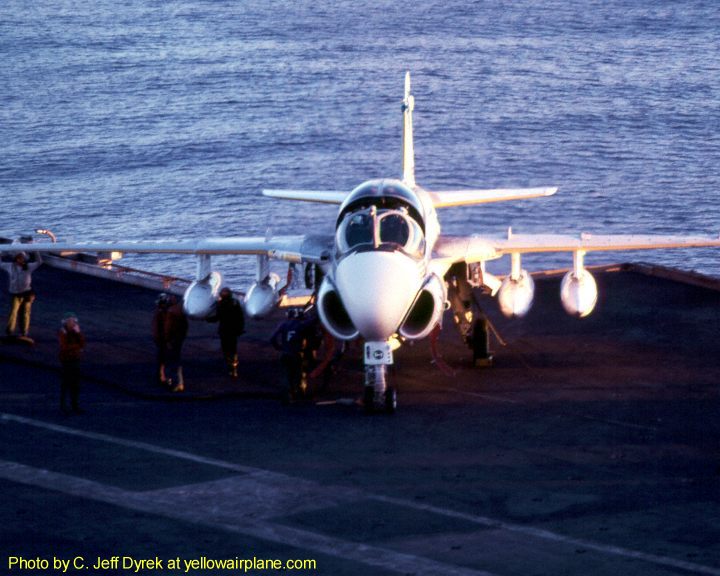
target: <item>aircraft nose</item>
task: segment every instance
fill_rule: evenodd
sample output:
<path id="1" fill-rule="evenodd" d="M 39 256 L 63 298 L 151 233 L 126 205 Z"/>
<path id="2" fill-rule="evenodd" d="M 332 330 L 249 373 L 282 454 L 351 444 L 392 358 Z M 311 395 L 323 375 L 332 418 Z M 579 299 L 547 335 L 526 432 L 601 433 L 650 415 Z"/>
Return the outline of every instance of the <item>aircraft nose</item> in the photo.
<path id="1" fill-rule="evenodd" d="M 385 341 L 396 333 L 409 308 L 415 299 L 422 283 L 422 276 L 417 262 L 401 253 L 372 251 L 350 254 L 339 262 L 335 274 L 335 284 L 341 299 L 355 327 L 367 341 Z"/>

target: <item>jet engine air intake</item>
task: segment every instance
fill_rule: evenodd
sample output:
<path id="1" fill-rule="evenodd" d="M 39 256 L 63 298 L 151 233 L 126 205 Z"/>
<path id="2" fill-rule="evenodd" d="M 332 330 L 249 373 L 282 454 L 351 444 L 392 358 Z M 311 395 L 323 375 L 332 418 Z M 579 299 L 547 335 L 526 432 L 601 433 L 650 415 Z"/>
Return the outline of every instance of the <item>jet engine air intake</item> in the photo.
<path id="1" fill-rule="evenodd" d="M 400 335 L 408 339 L 421 339 L 427 337 L 441 319 L 445 307 L 446 295 L 444 284 L 437 276 L 433 275 L 426 282 L 419 293 L 399 331 Z"/>
<path id="2" fill-rule="evenodd" d="M 352 340 L 358 336 L 359 332 L 353 323 L 337 291 L 332 283 L 326 277 L 322 282 L 318 296 L 318 312 L 323 324 L 334 337 L 341 340 Z"/>

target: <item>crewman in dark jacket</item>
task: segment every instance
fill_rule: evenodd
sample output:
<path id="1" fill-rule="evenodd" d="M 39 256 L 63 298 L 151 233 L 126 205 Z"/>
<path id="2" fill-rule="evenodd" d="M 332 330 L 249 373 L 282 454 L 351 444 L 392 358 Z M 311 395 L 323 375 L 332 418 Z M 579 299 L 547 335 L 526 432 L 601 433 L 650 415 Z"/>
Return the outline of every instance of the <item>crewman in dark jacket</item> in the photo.
<path id="1" fill-rule="evenodd" d="M 213 321 L 218 321 L 218 333 L 220 338 L 222 351 L 227 367 L 229 375 L 234 378 L 238 378 L 238 368 L 239 364 L 238 351 L 238 337 L 245 332 L 245 323 L 244 312 L 241 304 L 233 295 L 232 290 L 228 287 L 224 287 L 221 291 Z"/>
<path id="2" fill-rule="evenodd" d="M 273 347 L 281 353 L 281 359 L 286 375 L 286 385 L 284 402 L 293 403 L 302 391 L 303 371 L 303 354 L 306 347 L 307 332 L 312 325 L 312 320 L 304 318 L 303 311 L 291 308 L 288 312 L 288 318 L 275 331 L 270 340 Z"/>

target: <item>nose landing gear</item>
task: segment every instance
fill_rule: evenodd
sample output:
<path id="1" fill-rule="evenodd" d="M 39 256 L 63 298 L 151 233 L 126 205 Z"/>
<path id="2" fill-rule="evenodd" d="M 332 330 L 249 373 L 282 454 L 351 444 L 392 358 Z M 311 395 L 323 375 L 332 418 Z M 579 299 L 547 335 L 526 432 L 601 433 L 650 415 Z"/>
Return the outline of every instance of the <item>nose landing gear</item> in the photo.
<path id="1" fill-rule="evenodd" d="M 363 403 L 363 408 L 366 414 L 371 414 L 382 411 L 389 414 L 395 414 L 397 407 L 397 392 L 395 388 L 387 385 L 387 368 L 384 364 L 377 366 L 365 366 L 365 383 Z"/>

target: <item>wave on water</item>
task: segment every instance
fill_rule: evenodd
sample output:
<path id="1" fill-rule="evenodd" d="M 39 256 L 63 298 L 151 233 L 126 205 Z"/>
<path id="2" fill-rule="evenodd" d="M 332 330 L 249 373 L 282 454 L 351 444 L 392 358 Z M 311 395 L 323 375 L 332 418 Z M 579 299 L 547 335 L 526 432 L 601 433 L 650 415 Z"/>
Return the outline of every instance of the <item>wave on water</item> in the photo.
<path id="1" fill-rule="evenodd" d="M 268 226 L 277 234 L 332 230 L 333 209 L 275 202 L 258 195 L 263 186 L 349 190 L 367 178 L 399 175 L 402 83 L 405 70 L 412 70 L 416 101 L 415 128 L 418 182 L 429 188 L 558 185 L 561 191 L 550 199 L 443 211 L 444 230 L 450 233 L 501 233 L 509 226 L 520 232 L 718 234 L 717 208 L 720 192 L 720 73 L 720 14 L 710 2 L 657 3 L 623 0 L 584 3 L 544 2 L 483 3 L 418 1 L 414 3 L 343 1 L 329 5 L 278 0 L 264 2 L 194 1 L 116 3 L 102 0 L 89 11 L 68 0 L 26 2 L 7 0 L 0 11 L 1 91 L 0 234 L 15 235 L 43 226 L 68 239 L 142 239 L 264 234 Z M 593 254 L 588 262 L 641 259 L 720 276 L 720 260 L 715 249 L 622 255 Z M 251 258 L 222 259 L 226 273 L 235 284 L 249 283 L 254 265 Z M 192 275 L 193 264 L 147 256 L 138 265 L 162 271 Z M 535 267 L 568 266 L 567 255 L 540 257 Z"/>

